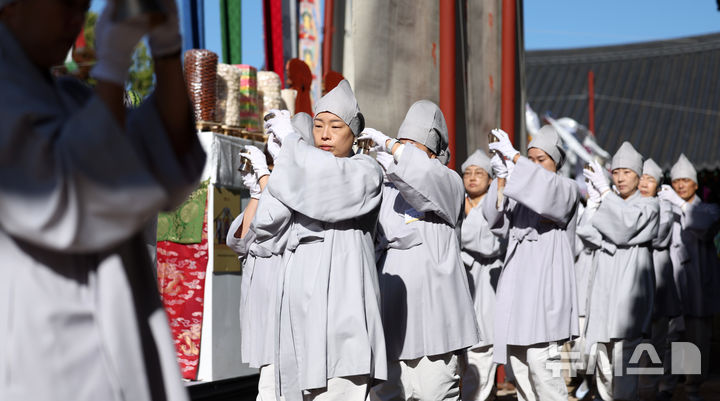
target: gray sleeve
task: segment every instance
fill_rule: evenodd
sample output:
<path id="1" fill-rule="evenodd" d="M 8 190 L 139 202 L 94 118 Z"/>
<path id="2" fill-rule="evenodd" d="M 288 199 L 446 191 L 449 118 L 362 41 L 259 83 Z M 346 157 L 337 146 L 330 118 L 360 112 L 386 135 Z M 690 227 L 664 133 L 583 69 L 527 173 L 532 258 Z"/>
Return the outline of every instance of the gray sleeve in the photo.
<path id="1" fill-rule="evenodd" d="M 289 208 L 270 194 L 268 190 L 262 192 L 255 215 L 249 230 L 255 234 L 255 242 L 264 248 L 275 254 L 281 254 L 284 250 L 287 238 L 293 219 L 293 213 Z"/>
<path id="2" fill-rule="evenodd" d="M 350 158 L 338 158 L 327 152 L 306 144 L 298 134 L 293 133 L 284 140 L 276 165 L 267 187 L 270 193 L 289 208 L 313 219 L 326 222 L 336 222 L 365 215 L 379 206 L 381 199 L 382 169 L 372 158 L 366 155 L 356 155 Z"/>
<path id="3" fill-rule="evenodd" d="M 463 205 L 464 187 L 461 179 L 456 172 L 443 165 L 439 160 L 429 158 L 426 153 L 414 146 L 405 145 L 399 161 L 390 165 L 387 172 L 388 177 L 400 192 L 405 200 L 415 209 L 422 212 L 432 211 L 453 227 L 457 224 Z"/>
<path id="4" fill-rule="evenodd" d="M 547 170 L 524 157 L 520 157 L 507 181 L 504 192 L 506 196 L 525 206 L 536 213 L 557 223 L 564 225 L 569 223 L 576 211 L 579 200 L 579 192 L 574 181 Z"/>
<path id="5" fill-rule="evenodd" d="M 665 248 L 670 245 L 672 234 L 671 236 L 672 227 L 674 222 L 672 209 L 672 205 L 667 201 L 659 200 L 658 234 L 652 241 L 653 246 L 657 248 Z"/>
<path id="6" fill-rule="evenodd" d="M 593 226 L 615 245 L 626 246 L 636 245 L 652 241 L 657 236 L 659 207 L 656 199 L 648 198 L 639 198 L 632 202 L 626 202 L 613 192 L 606 194 L 592 220 Z"/>
<path id="7" fill-rule="evenodd" d="M 256 236 L 252 229 L 249 230 L 244 237 L 240 238 L 235 237 L 235 233 L 242 224 L 242 221 L 244 216 L 244 212 L 237 216 L 231 224 L 226 237 L 226 245 L 242 258 L 246 257 L 249 251 L 250 246 L 255 240 Z"/>
<path id="8" fill-rule="evenodd" d="M 596 211 L 587 207 L 576 226 L 576 235 L 580 240 L 582 248 L 593 249 L 599 249 L 602 245 L 602 235 L 592 224 L 592 219 Z M 576 248 L 578 254 L 580 250 Z"/>
<path id="9" fill-rule="evenodd" d="M 497 186 L 498 180 L 494 179 L 489 187 L 488 192 L 482 206 L 482 213 L 484 218 L 486 219 L 491 230 L 495 235 L 505 238 L 507 237 L 509 229 L 509 216 L 513 208 L 513 204 L 508 198 L 504 198 L 502 208 L 502 210 L 498 210 L 496 206 L 497 204 L 498 190 Z"/>

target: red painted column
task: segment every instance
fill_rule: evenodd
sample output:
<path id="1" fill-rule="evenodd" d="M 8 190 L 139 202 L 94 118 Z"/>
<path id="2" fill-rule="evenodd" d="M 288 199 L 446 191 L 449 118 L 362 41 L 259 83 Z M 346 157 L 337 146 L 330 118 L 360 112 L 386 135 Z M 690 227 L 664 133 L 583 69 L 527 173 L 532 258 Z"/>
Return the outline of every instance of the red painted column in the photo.
<path id="1" fill-rule="evenodd" d="M 334 0 L 325 0 L 323 38 L 322 61 L 322 72 L 323 78 L 331 69 L 332 43 L 334 28 L 333 20 L 334 8 Z"/>
<path id="2" fill-rule="evenodd" d="M 501 128 L 508 133 L 511 141 L 515 144 L 515 104 L 516 62 L 516 35 L 517 31 L 516 22 L 516 0 L 503 0 L 502 5 L 502 12 L 501 71 Z"/>
<path id="3" fill-rule="evenodd" d="M 456 126 L 455 121 L 456 109 L 455 92 L 455 60 L 456 56 L 455 41 L 455 0 L 439 0 L 439 44 L 440 48 L 439 83 L 439 105 L 444 115 L 448 129 L 449 139 L 449 148 L 451 156 L 448 167 L 455 170 L 455 161 L 456 155 L 455 130 Z"/>

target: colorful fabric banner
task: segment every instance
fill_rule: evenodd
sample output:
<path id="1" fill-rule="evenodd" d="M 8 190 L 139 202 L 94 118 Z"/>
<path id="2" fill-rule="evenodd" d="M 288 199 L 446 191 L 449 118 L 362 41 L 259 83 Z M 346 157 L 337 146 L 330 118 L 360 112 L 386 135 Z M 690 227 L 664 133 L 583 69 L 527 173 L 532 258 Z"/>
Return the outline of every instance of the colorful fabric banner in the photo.
<path id="1" fill-rule="evenodd" d="M 312 78 L 311 95 L 313 103 L 319 100 L 321 96 L 321 83 L 322 73 L 321 54 L 320 31 L 322 16 L 320 12 L 320 1 L 312 0 L 299 0 L 299 29 L 298 58 L 306 62 L 312 73 Z"/>
<path id="2" fill-rule="evenodd" d="M 222 50 L 223 62 L 227 64 L 241 64 L 242 41 L 241 24 L 241 16 L 242 2 L 233 0 L 220 0 L 221 33 L 222 41 Z"/>
<path id="3" fill-rule="evenodd" d="M 190 196 L 182 205 L 172 212 L 162 212 L 158 216 L 157 241 L 170 241 L 182 244 L 200 243 L 201 241 L 207 194 L 208 183 L 204 182 Z"/>
<path id="4" fill-rule="evenodd" d="M 158 286 L 169 321 L 172 334 L 176 349 L 177 357 L 183 378 L 192 380 L 196 379 L 198 370 L 203 311 L 205 281 L 208 257 L 207 218 L 202 218 L 201 243 L 193 244 L 180 244 L 168 241 L 158 241 L 157 249 Z M 205 204 L 203 204 L 201 216 L 205 216 Z"/>
<path id="5" fill-rule="evenodd" d="M 283 21 L 282 0 L 263 0 L 264 25 L 265 37 L 265 69 L 269 71 L 274 71 L 281 78 L 281 82 L 284 81 L 284 72 L 285 68 L 283 56 Z"/>

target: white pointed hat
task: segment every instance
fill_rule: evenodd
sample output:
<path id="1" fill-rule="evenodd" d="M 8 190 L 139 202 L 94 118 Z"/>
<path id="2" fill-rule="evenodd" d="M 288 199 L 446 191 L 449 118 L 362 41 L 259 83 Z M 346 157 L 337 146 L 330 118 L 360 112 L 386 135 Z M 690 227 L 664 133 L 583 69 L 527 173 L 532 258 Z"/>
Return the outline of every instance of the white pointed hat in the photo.
<path id="1" fill-rule="evenodd" d="M 613 170 L 620 168 L 626 168 L 636 172 L 639 178 L 643 173 L 643 166 L 642 155 L 638 152 L 635 149 L 628 141 L 623 142 L 618 150 L 613 157 L 611 168 Z"/>
<path id="2" fill-rule="evenodd" d="M 359 135 L 365 126 L 364 118 L 360 110 L 356 99 L 348 81 L 343 79 L 337 86 L 323 96 L 315 105 L 314 111 L 315 115 L 325 112 L 331 113 L 339 117 L 348 125 L 355 136 Z"/>
<path id="3" fill-rule="evenodd" d="M 697 183 L 697 173 L 693 165 L 684 154 L 681 154 L 677 161 L 673 166 L 671 170 L 671 180 L 683 178 L 688 178 Z"/>
<path id="4" fill-rule="evenodd" d="M 649 157 L 643 164 L 643 172 L 642 170 L 643 175 L 648 175 L 653 177 L 656 181 L 659 184 L 663 175 L 662 169 Z"/>

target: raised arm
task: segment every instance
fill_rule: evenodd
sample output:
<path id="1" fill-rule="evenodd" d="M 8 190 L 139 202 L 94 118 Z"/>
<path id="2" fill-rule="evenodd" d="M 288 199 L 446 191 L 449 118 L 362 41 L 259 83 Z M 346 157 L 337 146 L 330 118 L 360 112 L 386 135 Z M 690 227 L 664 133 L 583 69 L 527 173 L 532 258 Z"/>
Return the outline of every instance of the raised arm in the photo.
<path id="1" fill-rule="evenodd" d="M 494 179 L 491 184 L 482 206 L 482 211 L 483 215 L 487 221 L 490 228 L 494 235 L 502 237 L 507 237 L 509 226 L 509 216 L 511 213 L 513 206 L 512 202 L 506 198 L 504 200 L 500 210 L 496 208 L 498 193 L 498 180 Z"/>
<path id="2" fill-rule="evenodd" d="M 579 219 L 576 228 L 576 235 L 581 242 L 580 247 L 575 246 L 578 253 L 583 248 L 594 249 L 599 249 L 602 245 L 602 235 L 592 224 L 592 219 L 597 209 L 598 205 L 594 205 L 588 202 L 588 207 L 586 207 L 582 215 Z"/>
<path id="3" fill-rule="evenodd" d="M 418 211 L 425 212 L 431 211 L 435 213 L 453 227 L 457 224 L 463 205 L 464 186 L 461 179 L 457 173 L 444 166 L 439 160 L 429 158 L 426 153 L 411 145 L 403 145 L 404 149 L 397 163 L 390 164 L 386 174 L 400 192 L 405 200 Z"/>
<path id="4" fill-rule="evenodd" d="M 314 219 L 327 222 L 336 222 L 362 216 L 374 210 L 380 204 L 381 196 L 382 170 L 373 159 L 365 155 L 356 155 L 350 158 L 338 158 L 327 152 L 309 145 L 301 139 L 298 134 L 292 133 L 285 138 L 272 175 L 268 184 L 268 189 L 274 197 L 291 209 Z"/>
<path id="5" fill-rule="evenodd" d="M 506 196 L 525 206 L 544 217 L 562 225 L 567 224 L 572 218 L 579 202 L 579 192 L 575 182 L 543 168 L 524 157 L 519 157 L 513 171 L 508 178 L 504 192 Z"/>
<path id="6" fill-rule="evenodd" d="M 85 92 L 77 95 L 76 112 L 70 115 L 61 107 L 49 107 L 48 102 L 32 96 L 24 87 L 42 85 L 37 82 L 25 82 L 19 77 L 11 83 L 3 79 L 4 95 L 0 103 L 0 118 L 5 121 L 0 130 L 0 224 L 9 234 L 40 246 L 63 251 L 82 252 L 103 250 L 121 242 L 136 232 L 161 209 L 169 209 L 179 204 L 196 186 L 206 156 L 195 138 L 191 151 L 179 158 L 166 139 L 163 125 L 154 110 L 154 100 L 129 114 L 126 132 L 117 124 L 114 117 L 100 99 Z M 66 102 L 72 104 L 74 98 L 68 95 Z M 75 92 L 84 92 L 82 88 L 76 85 Z"/>

